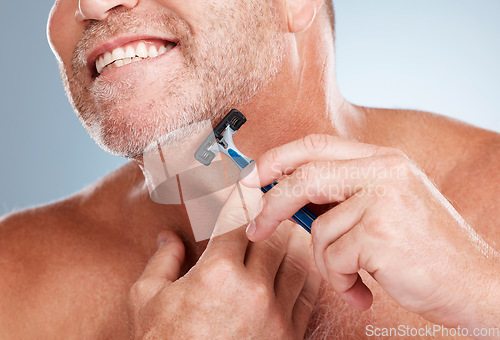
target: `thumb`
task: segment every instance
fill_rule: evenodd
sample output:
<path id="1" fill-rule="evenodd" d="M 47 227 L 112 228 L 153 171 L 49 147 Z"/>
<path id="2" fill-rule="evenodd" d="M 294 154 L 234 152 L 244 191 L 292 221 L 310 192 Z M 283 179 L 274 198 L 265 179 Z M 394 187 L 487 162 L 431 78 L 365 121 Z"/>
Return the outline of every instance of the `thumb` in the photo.
<path id="1" fill-rule="evenodd" d="M 177 234 L 171 231 L 163 231 L 158 235 L 157 240 L 159 246 L 157 252 L 152 256 L 139 280 L 144 280 L 149 282 L 163 285 L 167 283 L 171 283 L 179 278 L 181 266 L 184 262 L 185 254 L 185 248 L 183 243 Z"/>

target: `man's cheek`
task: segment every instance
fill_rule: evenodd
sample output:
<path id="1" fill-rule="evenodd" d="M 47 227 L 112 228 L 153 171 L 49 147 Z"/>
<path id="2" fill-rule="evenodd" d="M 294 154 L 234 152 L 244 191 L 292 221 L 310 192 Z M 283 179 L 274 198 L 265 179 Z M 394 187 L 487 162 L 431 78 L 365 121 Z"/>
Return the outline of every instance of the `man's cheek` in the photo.
<path id="1" fill-rule="evenodd" d="M 72 1 L 62 0 L 57 0 L 51 10 L 47 25 L 47 37 L 49 45 L 54 55 L 59 62 L 63 62 L 66 67 L 71 64 L 71 59 L 73 51 L 79 36 L 83 32 L 83 28 L 76 23 L 74 16 L 76 9 Z"/>

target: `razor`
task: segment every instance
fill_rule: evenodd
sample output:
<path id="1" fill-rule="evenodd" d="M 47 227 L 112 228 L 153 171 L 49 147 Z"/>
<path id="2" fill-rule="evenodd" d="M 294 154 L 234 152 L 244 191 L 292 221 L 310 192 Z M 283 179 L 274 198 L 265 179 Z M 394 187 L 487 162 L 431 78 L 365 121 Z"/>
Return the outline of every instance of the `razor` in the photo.
<path id="1" fill-rule="evenodd" d="M 214 128 L 212 133 L 208 136 L 200 146 L 195 153 L 195 159 L 204 165 L 209 166 L 218 153 L 223 153 L 233 161 L 240 170 L 251 164 L 254 160 L 246 156 L 238 150 L 233 141 L 233 136 L 246 121 L 246 117 L 242 113 L 235 109 L 233 109 L 226 115 L 218 125 Z M 311 233 L 311 228 L 312 222 L 318 217 L 306 207 L 303 207 L 293 215 L 292 219 L 309 233 Z M 261 188 L 262 193 L 266 193 L 274 187 L 279 182 L 275 180 L 273 183 Z"/>

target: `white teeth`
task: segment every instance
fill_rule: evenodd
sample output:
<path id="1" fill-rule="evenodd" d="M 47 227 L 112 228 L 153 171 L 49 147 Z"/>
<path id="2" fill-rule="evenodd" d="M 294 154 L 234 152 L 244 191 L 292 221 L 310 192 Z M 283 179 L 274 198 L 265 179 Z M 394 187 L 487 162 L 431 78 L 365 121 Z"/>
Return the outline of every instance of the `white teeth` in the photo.
<path id="1" fill-rule="evenodd" d="M 98 58 L 96 62 L 96 68 L 99 74 L 100 73 L 101 73 L 104 66 L 104 61 L 102 56 Z"/>
<path id="2" fill-rule="evenodd" d="M 155 46 L 150 46 L 149 50 L 148 51 L 148 56 L 150 57 L 154 57 L 158 56 L 158 53 Z"/>
<path id="3" fill-rule="evenodd" d="M 119 47 L 119 48 L 114 49 L 112 52 L 112 57 L 113 61 L 120 60 L 118 59 L 123 59 L 125 57 L 125 53 L 123 49 Z"/>
<path id="4" fill-rule="evenodd" d="M 148 57 L 148 54 L 146 46 L 144 42 L 140 42 L 137 47 L 136 50 L 136 55 L 140 57 L 144 58 Z"/>
<path id="5" fill-rule="evenodd" d="M 125 65 L 151 57 L 155 57 L 163 54 L 171 50 L 176 44 L 169 41 L 166 46 L 160 46 L 157 50 L 154 45 L 147 46 L 144 42 L 140 41 L 137 45 L 136 49 L 129 45 L 126 49 L 119 47 L 110 52 L 105 53 L 96 59 L 95 64 L 96 69 L 99 74 L 111 69 Z"/>
<path id="6" fill-rule="evenodd" d="M 133 47 L 132 46 L 128 46 L 125 52 L 125 57 L 127 58 L 131 58 L 135 57 L 135 51 Z"/>
<path id="7" fill-rule="evenodd" d="M 112 56 L 110 52 L 106 52 L 104 55 L 104 65 L 108 65 L 108 64 L 112 63 L 113 59 L 112 61 Z"/>

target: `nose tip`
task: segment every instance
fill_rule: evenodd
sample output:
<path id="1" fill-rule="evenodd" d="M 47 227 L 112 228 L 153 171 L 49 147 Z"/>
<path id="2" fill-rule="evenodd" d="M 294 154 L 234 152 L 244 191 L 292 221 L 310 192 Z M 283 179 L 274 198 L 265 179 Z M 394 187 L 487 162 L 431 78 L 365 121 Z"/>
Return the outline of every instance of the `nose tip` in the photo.
<path id="1" fill-rule="evenodd" d="M 90 20 L 105 20 L 109 14 L 112 9 L 120 7 L 124 7 L 129 9 L 134 8 L 137 4 L 139 0 L 79 0 L 79 6 L 76 11 L 75 16 L 76 20 L 79 24 L 84 25 Z"/>

